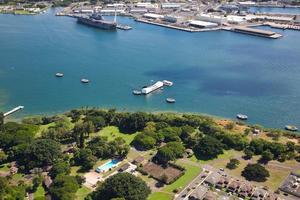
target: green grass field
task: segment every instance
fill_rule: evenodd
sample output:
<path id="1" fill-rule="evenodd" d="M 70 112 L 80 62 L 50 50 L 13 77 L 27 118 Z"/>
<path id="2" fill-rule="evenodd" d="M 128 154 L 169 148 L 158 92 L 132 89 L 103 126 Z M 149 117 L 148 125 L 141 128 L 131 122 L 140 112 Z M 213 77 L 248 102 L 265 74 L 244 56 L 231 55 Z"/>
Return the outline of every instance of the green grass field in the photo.
<path id="1" fill-rule="evenodd" d="M 127 144 L 130 144 L 136 135 L 138 133 L 131 134 L 127 134 L 121 133 L 117 127 L 113 126 L 109 126 L 104 128 L 97 133 L 93 134 L 95 136 L 105 136 L 109 139 L 107 140 L 112 140 L 116 138 L 117 137 L 121 137 L 125 140 Z"/>
<path id="2" fill-rule="evenodd" d="M 0 171 L 3 172 L 8 172 L 11 170 L 8 168 L 8 164 L 4 164 L 0 165 Z"/>
<path id="3" fill-rule="evenodd" d="M 91 191 L 90 189 L 84 186 L 82 186 L 76 193 L 76 200 L 84 200 L 84 199 Z"/>
<path id="4" fill-rule="evenodd" d="M 43 185 L 39 185 L 39 186 L 34 194 L 34 200 L 44 200 L 45 198 L 45 191 L 43 187 L 41 186 Z"/>
<path id="5" fill-rule="evenodd" d="M 148 198 L 148 200 L 172 200 L 173 198 L 173 194 L 170 194 L 162 192 L 153 192 L 155 193 L 151 193 Z"/>

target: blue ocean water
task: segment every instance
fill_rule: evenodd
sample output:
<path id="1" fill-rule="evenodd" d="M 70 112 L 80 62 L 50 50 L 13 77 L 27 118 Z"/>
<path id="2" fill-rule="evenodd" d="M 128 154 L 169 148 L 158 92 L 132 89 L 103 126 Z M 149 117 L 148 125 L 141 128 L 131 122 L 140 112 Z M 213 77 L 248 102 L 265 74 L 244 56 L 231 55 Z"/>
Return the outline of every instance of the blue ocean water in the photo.
<path id="1" fill-rule="evenodd" d="M 294 14 L 298 14 L 299 16 L 300 12 L 300 8 L 292 7 L 281 8 L 279 7 L 250 7 L 249 11 L 251 12 L 258 13 L 256 12 L 261 13 L 277 13 Z"/>
<path id="2" fill-rule="evenodd" d="M 0 110 L 4 111 L 18 105 L 25 105 L 25 110 L 13 116 L 18 117 L 31 114 L 45 114 L 61 112 L 74 108 L 86 106 L 108 108 L 115 108 L 123 110 L 196 112 L 225 117 L 234 118 L 237 113 L 248 114 L 250 123 L 258 123 L 270 127 L 282 127 L 287 124 L 300 125 L 300 32 L 285 30 L 274 30 L 283 34 L 283 38 L 275 40 L 223 31 L 196 33 L 188 33 L 140 23 L 136 22 L 131 19 L 118 17 L 118 21 L 133 27 L 131 31 L 104 31 L 78 24 L 75 19 L 66 17 L 54 17 L 55 10 L 49 10 L 46 14 L 30 16 L 0 15 Z M 165 79 L 174 81 L 174 86 L 147 96 L 135 96 L 131 93 L 133 89 L 139 88 L 153 81 Z M 167 104 L 164 99 L 171 96 L 176 99 L 176 104 Z M 90 84 L 84 85 L 80 83 L 80 78 L 87 78 L 91 80 Z M 62 72 L 66 75 L 60 79 L 54 76 L 56 72 Z"/>

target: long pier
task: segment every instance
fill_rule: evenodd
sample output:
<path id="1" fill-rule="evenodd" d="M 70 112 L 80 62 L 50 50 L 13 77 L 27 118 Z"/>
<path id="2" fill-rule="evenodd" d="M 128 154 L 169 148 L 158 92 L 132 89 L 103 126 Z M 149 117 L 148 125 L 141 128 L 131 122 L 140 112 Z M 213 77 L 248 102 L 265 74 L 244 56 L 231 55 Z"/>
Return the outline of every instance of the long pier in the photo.
<path id="1" fill-rule="evenodd" d="M 23 109 L 24 109 L 24 106 L 18 106 L 13 109 L 3 114 L 4 117 L 6 117 L 14 113 Z"/>

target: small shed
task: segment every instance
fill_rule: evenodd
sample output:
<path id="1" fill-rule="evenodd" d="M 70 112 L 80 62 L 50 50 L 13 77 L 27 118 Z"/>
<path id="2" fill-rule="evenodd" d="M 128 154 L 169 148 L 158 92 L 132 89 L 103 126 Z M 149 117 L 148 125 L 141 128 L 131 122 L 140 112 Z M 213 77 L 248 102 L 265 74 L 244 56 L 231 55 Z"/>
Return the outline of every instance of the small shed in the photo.
<path id="1" fill-rule="evenodd" d="M 130 166 L 130 164 L 128 163 L 123 164 L 120 168 L 119 171 L 119 172 L 123 172 L 127 170 Z"/>

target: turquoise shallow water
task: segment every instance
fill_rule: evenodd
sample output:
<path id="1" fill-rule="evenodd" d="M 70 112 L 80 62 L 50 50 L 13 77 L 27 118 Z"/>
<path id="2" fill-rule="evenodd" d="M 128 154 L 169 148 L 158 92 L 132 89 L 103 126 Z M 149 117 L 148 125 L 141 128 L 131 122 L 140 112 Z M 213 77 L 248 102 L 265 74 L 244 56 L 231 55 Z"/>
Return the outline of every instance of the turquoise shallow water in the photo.
<path id="1" fill-rule="evenodd" d="M 128 110 L 195 112 L 200 112 L 223 117 L 234 118 L 237 113 L 244 113 L 248 115 L 250 123 L 257 123 L 272 127 L 282 127 L 288 123 L 300 126 L 300 32 L 276 30 L 284 35 L 283 39 L 274 40 L 223 31 L 200 33 L 188 33 L 135 22 L 127 18 L 118 18 L 124 23 L 132 26 L 134 30 L 110 32 L 95 29 L 76 23 L 75 19 L 66 17 L 54 17 L 54 11 L 50 10 L 46 14 L 35 16 L 0 15 L 0 110 L 6 110 L 18 105 L 25 105 L 25 110 L 13 116 L 18 117 L 30 114 L 40 114 L 62 112 L 75 107 L 90 106 Z M 165 79 L 174 81 L 174 86 L 163 91 L 147 96 L 135 96 L 131 94 L 132 89 L 148 84 L 152 80 L 162 80 Z M 166 97 L 173 97 L 177 100 L 176 104 L 168 104 L 164 102 Z M 91 84 L 85 85 L 80 84 L 80 78 L 87 78 L 91 80 Z M 66 74 L 61 80 L 53 75 L 58 71 Z"/>

